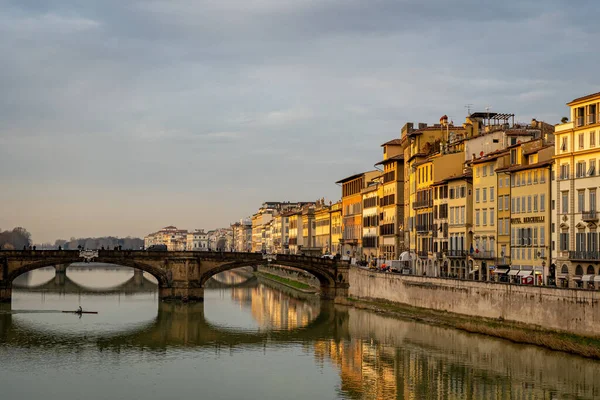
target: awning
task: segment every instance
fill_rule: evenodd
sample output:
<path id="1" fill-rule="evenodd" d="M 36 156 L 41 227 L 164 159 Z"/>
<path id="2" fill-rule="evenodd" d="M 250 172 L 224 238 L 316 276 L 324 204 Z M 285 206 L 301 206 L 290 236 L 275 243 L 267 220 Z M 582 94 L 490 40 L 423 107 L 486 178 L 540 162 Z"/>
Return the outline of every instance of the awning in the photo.
<path id="1" fill-rule="evenodd" d="M 582 279 L 582 277 L 580 276 L 576 276 L 571 279 L 573 280 L 578 281 Z"/>
<path id="2" fill-rule="evenodd" d="M 519 270 L 510 270 L 508 273 L 508 275 L 514 276 L 518 274 Z"/>
<path id="3" fill-rule="evenodd" d="M 585 282 L 593 281 L 594 277 L 594 275 L 583 275 L 582 277 L 582 281 Z"/>
<path id="4" fill-rule="evenodd" d="M 600 275 L 595 275 L 593 280 L 595 281 L 593 282 L 600 282 Z"/>
<path id="5" fill-rule="evenodd" d="M 510 270 L 506 269 L 504 269 L 498 268 L 493 271 L 493 272 L 499 274 L 504 274 L 508 272 Z"/>
<path id="6" fill-rule="evenodd" d="M 518 276 L 527 276 L 531 275 L 532 271 L 526 270 L 522 270 L 517 273 Z"/>

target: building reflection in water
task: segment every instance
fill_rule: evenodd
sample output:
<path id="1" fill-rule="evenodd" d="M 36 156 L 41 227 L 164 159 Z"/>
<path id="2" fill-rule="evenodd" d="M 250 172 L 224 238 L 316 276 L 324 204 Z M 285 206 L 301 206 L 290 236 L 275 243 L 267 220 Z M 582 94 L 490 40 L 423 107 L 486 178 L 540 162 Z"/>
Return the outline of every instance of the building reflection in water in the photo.
<path id="1" fill-rule="evenodd" d="M 598 398 L 600 394 L 600 364 L 594 361 L 530 346 L 517 345 L 505 341 L 443 328 L 388 318 L 359 310 L 349 309 L 351 341 L 322 340 L 315 343 L 315 357 L 322 363 L 330 360 L 340 370 L 341 382 L 340 390 L 345 397 L 355 399 L 529 399 L 587 398 Z"/>
<path id="2" fill-rule="evenodd" d="M 249 306 L 252 315 L 262 329 L 269 330 L 290 330 L 305 327 L 318 316 L 320 310 L 318 296 L 311 294 L 303 294 L 281 287 L 275 289 L 265 284 L 274 285 L 278 284 L 261 280 L 251 287 L 231 287 L 231 299 L 242 307 Z M 243 270 L 220 273 L 215 278 L 220 282 L 232 285 L 239 285 L 251 278 Z"/>

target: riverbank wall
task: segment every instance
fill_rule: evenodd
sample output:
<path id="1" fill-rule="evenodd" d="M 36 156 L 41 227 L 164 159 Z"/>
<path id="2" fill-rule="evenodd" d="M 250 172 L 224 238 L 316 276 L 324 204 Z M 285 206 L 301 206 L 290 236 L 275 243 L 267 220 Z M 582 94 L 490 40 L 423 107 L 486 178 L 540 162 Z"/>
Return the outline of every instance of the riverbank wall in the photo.
<path id="1" fill-rule="evenodd" d="M 268 266 L 259 266 L 257 271 L 279 276 L 290 280 L 300 282 L 305 284 L 313 288 L 319 289 L 320 285 L 318 279 L 311 274 L 299 269 L 291 267 L 275 265 L 270 265 Z"/>
<path id="2" fill-rule="evenodd" d="M 358 268 L 351 268 L 349 276 L 350 285 L 349 297 L 362 300 L 392 302 L 416 307 L 465 315 L 533 325 L 550 330 L 561 331 L 577 335 L 596 338 L 600 337 L 600 291 L 590 291 L 586 290 L 514 285 L 490 282 L 465 281 L 452 279 L 402 275 L 390 273 L 380 273 Z"/>

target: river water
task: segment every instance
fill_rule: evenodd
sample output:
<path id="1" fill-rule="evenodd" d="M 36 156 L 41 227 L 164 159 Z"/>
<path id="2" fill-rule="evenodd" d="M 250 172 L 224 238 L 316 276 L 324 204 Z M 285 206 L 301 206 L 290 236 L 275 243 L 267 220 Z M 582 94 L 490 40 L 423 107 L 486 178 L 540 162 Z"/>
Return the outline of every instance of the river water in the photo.
<path id="1" fill-rule="evenodd" d="M 0 309 L 0 399 L 90 399 L 312 399 L 600 399 L 600 363 L 562 353 L 410 321 L 403 321 L 366 311 L 320 302 L 316 296 L 303 294 L 257 278 L 245 270 L 219 274 L 206 290 L 204 304 L 159 303 L 155 281 L 128 268 L 71 266 L 65 275 L 55 275 L 54 269 L 41 269 L 16 279 L 12 303 Z M 100 314 L 79 316 L 59 312 L 80 306 Z"/>

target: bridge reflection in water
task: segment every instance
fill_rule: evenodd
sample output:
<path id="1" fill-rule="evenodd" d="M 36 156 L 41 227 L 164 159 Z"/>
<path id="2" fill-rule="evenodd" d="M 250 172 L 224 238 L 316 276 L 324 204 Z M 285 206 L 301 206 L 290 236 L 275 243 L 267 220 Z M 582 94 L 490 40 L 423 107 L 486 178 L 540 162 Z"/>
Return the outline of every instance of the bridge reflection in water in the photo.
<path id="1" fill-rule="evenodd" d="M 505 341 L 409 321 L 398 320 L 363 310 L 343 307 L 286 289 L 269 287 L 267 282 L 254 278 L 251 273 L 242 271 L 217 276 L 205 304 L 154 303 L 158 309 L 156 316 L 130 329 L 105 335 L 71 338 L 63 334 L 37 330 L 35 324 L 24 323 L 19 315 L 0 314 L 0 355 L 3 346 L 23 349 L 40 348 L 43 354 L 54 351 L 49 342 L 62 344 L 83 352 L 97 352 L 115 355 L 149 352 L 163 358 L 171 348 L 181 355 L 198 348 L 246 352 L 255 347 L 269 349 L 301 347 L 303 352 L 314 359 L 314 368 L 334 367 L 339 373 L 338 396 L 347 399 L 417 399 L 428 398 L 451 399 L 527 399 L 600 398 L 600 364 L 594 361 L 529 346 L 512 344 Z M 221 299 L 249 314 L 259 327 L 255 329 L 235 328 L 235 320 L 224 324 L 212 315 L 221 312 Z M 282 379 L 295 379 L 281 371 Z M 304 371 L 298 370 L 295 374 L 302 376 Z"/>

